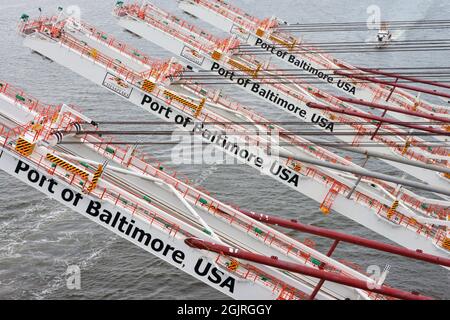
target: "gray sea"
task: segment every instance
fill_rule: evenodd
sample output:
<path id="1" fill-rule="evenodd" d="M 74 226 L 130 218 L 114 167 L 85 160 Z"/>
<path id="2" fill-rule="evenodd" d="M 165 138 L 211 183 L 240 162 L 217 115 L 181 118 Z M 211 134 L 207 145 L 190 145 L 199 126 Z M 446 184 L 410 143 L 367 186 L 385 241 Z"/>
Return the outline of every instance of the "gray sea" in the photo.
<path id="1" fill-rule="evenodd" d="M 36 191 L 13 179 L 4 172 L 0 172 L 0 299 L 225 299 L 226 297 L 75 213 L 43 197 Z M 111 14 L 115 1 L 67 0 L 0 0 L 0 78 L 24 89 L 29 93 L 49 103 L 69 103 L 77 105 L 89 115 L 98 120 L 154 120 L 120 98 L 94 85 L 61 66 L 44 60 L 23 47 L 16 31 L 18 20 L 23 12 L 33 17 L 39 15 L 38 7 L 42 8 L 44 14 L 53 14 L 58 6 L 74 9 L 80 8 L 80 17 L 155 57 L 168 58 L 169 54 L 156 46 L 122 31 Z M 177 165 L 176 169 L 207 189 L 222 201 L 237 204 L 246 209 L 297 219 L 304 222 L 374 239 L 383 240 L 378 235 L 335 213 L 325 216 L 319 211 L 318 204 L 243 165 Z M 450 12 L 450 2 L 445 0 L 319 0 L 315 1 L 285 0 L 237 0 L 232 3 L 259 17 L 275 15 L 293 23 L 366 21 L 368 17 L 367 9 L 372 5 L 378 6 L 384 20 L 447 19 Z M 386 283 L 407 290 L 413 290 L 442 299 L 450 299 L 450 273 L 442 268 L 350 245 L 341 245 L 335 253 L 336 257 L 356 262 L 364 269 L 371 265 L 392 266 Z M 444 51 L 371 54 L 350 53 L 339 55 L 355 64 L 375 67 L 448 66 L 448 53 Z M 236 99 L 274 120 L 289 120 L 280 111 L 266 106 L 259 100 L 227 87 L 226 92 Z M 372 32 L 309 33 L 304 37 L 311 42 L 330 41 L 361 41 L 376 34 Z M 406 31 L 397 36 L 409 39 L 449 39 L 449 30 L 429 31 Z M 75 265 L 81 269 L 81 289 L 69 290 L 66 284 L 66 269 Z M 170 165 L 170 146 L 152 146 L 145 149 Z M 400 177 L 400 172 L 376 160 L 369 162 L 368 168 Z M 155 4 L 181 15 L 174 0 L 154 0 Z M 319 249 L 326 250 L 330 240 L 314 239 Z M 218 34 L 224 35 L 196 19 L 198 24 Z M 291 232 L 290 235 L 302 240 L 307 236 Z M 360 158 L 353 156 L 354 161 L 361 162 Z"/>

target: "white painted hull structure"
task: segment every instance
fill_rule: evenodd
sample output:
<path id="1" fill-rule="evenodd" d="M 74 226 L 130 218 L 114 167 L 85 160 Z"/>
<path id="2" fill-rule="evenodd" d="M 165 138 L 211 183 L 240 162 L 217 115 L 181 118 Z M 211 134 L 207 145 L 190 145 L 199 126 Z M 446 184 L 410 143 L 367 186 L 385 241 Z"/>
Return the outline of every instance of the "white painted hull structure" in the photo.
<path id="1" fill-rule="evenodd" d="M 150 41 L 185 60 L 194 69 L 202 69 L 210 72 L 191 76 L 191 81 L 206 82 L 210 74 L 223 79 L 218 82 L 228 82 L 271 105 L 289 114 L 293 121 L 298 120 L 310 123 L 319 129 L 347 143 L 355 145 L 376 142 L 381 146 L 371 146 L 371 150 L 385 154 L 428 164 L 432 163 L 447 167 L 448 149 L 443 147 L 427 148 L 423 146 L 424 140 L 418 137 L 408 137 L 405 130 L 399 129 L 387 124 L 381 127 L 384 134 L 377 135 L 372 139 L 370 135 L 339 135 L 339 133 L 355 131 L 362 134 L 370 131 L 378 124 L 373 124 L 369 119 L 363 120 L 359 118 L 313 109 L 306 105 L 310 102 L 320 103 L 325 105 L 344 106 L 349 110 L 362 111 L 350 104 L 346 103 L 327 93 L 306 83 L 293 82 L 292 78 L 276 71 L 276 67 L 263 61 L 257 56 L 234 54 L 239 43 L 235 38 L 219 39 L 201 30 L 147 2 L 144 6 L 136 5 L 123 5 L 115 8 L 114 12 L 120 26 L 129 31 Z M 398 162 L 383 160 L 394 167 L 432 185 L 450 188 L 450 180 L 444 174 Z M 196 5 L 188 6 L 181 2 L 182 9 L 204 17 L 206 13 L 198 13 L 197 10 L 207 10 Z M 401 114 L 409 119 L 404 121 L 418 121 L 412 117 Z M 360 125 L 360 121 L 365 121 L 369 125 Z M 335 125 L 336 122 L 349 124 L 347 125 Z M 182 79 L 189 79 L 190 75 L 184 75 Z M 278 79 L 283 79 L 282 83 L 274 83 Z M 387 131 L 393 135 L 387 136 Z"/>
<path id="2" fill-rule="evenodd" d="M 25 38 L 24 45 L 129 101 L 154 116 L 176 125 L 181 129 L 195 133 L 198 139 L 215 147 L 249 166 L 320 203 L 320 209 L 325 213 L 329 213 L 331 209 L 355 221 L 404 247 L 448 258 L 450 252 L 446 244 L 446 216 L 449 205 L 444 201 L 420 198 L 404 188 L 399 189 L 394 185 L 377 181 L 369 180 L 357 185 L 354 193 L 356 176 L 344 176 L 330 169 L 326 169 L 292 160 L 282 160 L 267 153 L 267 148 L 275 143 L 267 134 L 269 128 L 279 135 L 279 142 L 288 142 L 278 149 L 294 155 L 300 155 L 353 167 L 352 163 L 322 148 L 314 146 L 304 139 L 286 134 L 280 127 L 267 125 L 263 127 L 256 123 L 269 123 L 266 119 L 251 112 L 247 109 L 193 83 L 177 84 L 184 71 L 183 67 L 173 60 L 168 62 L 154 61 L 147 56 L 85 23 L 68 19 L 57 22 L 55 18 L 43 19 L 23 24 L 20 29 Z M 232 135 L 249 129 L 235 123 L 239 121 L 255 122 L 251 128 L 262 135 Z"/>
<path id="3" fill-rule="evenodd" d="M 233 35 L 243 43 L 259 49 L 266 50 L 271 53 L 271 57 L 289 65 L 292 69 L 303 71 L 310 75 L 316 76 L 318 80 L 330 85 L 334 88 L 353 97 L 367 101 L 386 103 L 414 111 L 418 110 L 427 113 L 439 114 L 449 118 L 448 108 L 426 102 L 400 88 L 396 88 L 391 95 L 391 86 L 374 83 L 357 81 L 349 77 L 345 77 L 345 73 L 361 75 L 368 75 L 362 70 L 305 43 L 300 39 L 286 32 L 277 30 L 277 27 L 286 22 L 274 17 L 267 19 L 259 19 L 221 0 L 179 0 L 179 8 L 189 14 L 199 18 L 217 28 Z M 399 114 L 390 114 L 404 121 L 410 121 L 414 118 Z M 346 70 L 344 74 L 339 74 L 345 79 L 341 80 L 331 70 Z M 328 70 L 319 74 L 316 70 Z"/>
<path id="4" fill-rule="evenodd" d="M 194 249 L 185 243 L 185 239 L 194 238 L 224 243 L 234 247 L 302 264 L 318 270 L 321 263 L 326 263 L 327 270 L 369 283 L 373 281 L 367 276 L 247 216 L 205 193 L 176 178 L 159 164 L 151 164 L 142 160 L 152 158 L 135 149 L 130 153 L 114 144 L 114 138 L 82 133 L 81 125 L 90 129 L 95 122 L 68 106 L 57 107 L 45 105 L 2 81 L 0 96 L 0 167 L 4 171 L 67 207 L 221 292 L 235 299 L 307 299 L 319 281 L 313 278 L 233 259 L 225 255 Z M 316 299 L 386 299 L 384 296 L 326 281 Z"/>

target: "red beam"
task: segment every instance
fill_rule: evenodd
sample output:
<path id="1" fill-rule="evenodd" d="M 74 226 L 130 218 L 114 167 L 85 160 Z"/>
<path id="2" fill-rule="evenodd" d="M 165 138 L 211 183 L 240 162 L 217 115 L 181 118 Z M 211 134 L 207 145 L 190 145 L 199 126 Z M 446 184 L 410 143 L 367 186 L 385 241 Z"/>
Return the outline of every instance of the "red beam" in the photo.
<path id="1" fill-rule="evenodd" d="M 274 257 L 269 257 L 262 255 L 240 250 L 238 249 L 193 238 L 187 238 L 184 243 L 196 249 L 206 250 L 249 261 L 301 274 L 312 277 L 341 284 L 347 286 L 385 295 L 400 299 L 409 300 L 431 300 L 432 298 L 420 295 L 416 295 L 412 293 L 389 287 L 383 285 L 375 288 L 373 288 L 365 281 L 321 270 L 316 269 L 299 264 L 289 262 L 280 260 Z"/>
<path id="2" fill-rule="evenodd" d="M 450 267 L 450 259 L 448 258 L 436 256 L 417 251 L 412 250 L 360 237 L 341 233 L 333 230 L 302 224 L 294 220 L 288 220 L 263 214 L 259 214 L 238 209 L 242 213 L 254 219 L 271 225 L 275 225 L 315 235 L 324 237 L 349 243 L 369 248 L 402 256 L 435 264 L 447 267 Z"/>
<path id="3" fill-rule="evenodd" d="M 341 108 L 324 105 L 319 104 L 310 102 L 306 106 L 317 109 L 326 110 L 332 112 L 340 113 L 358 117 L 373 120 L 379 121 L 384 123 L 388 123 L 400 126 L 402 126 L 414 129 L 428 132 L 444 136 L 449 136 L 450 134 L 449 132 L 433 128 L 417 125 L 390 118 L 386 118 L 373 115 L 366 114 L 361 112 L 348 110 Z"/>
<path id="4" fill-rule="evenodd" d="M 340 96 L 336 98 L 342 101 L 354 104 L 367 106 L 378 109 L 386 110 L 409 115 L 417 117 L 424 118 L 449 124 L 450 123 L 450 119 L 433 115 L 427 113 L 421 112 L 415 112 L 385 105 L 370 102 L 359 99 L 355 99 Z"/>
<path id="5" fill-rule="evenodd" d="M 450 98 L 450 94 L 445 93 L 436 91 L 437 90 L 431 90 L 418 87 L 414 86 L 396 83 L 389 81 L 381 80 L 370 77 L 348 73 L 337 70 L 336 71 L 335 69 L 334 74 L 340 75 L 351 78 L 354 78 L 367 81 L 370 82 L 382 84 L 396 87 L 414 91 L 442 97 L 449 98 Z"/>
<path id="6" fill-rule="evenodd" d="M 444 83 L 432 81 L 424 79 L 408 76 L 406 76 L 398 74 L 381 71 L 377 69 L 363 68 L 359 68 L 360 70 L 371 73 L 376 74 L 383 75 L 389 77 L 407 80 L 414 82 L 427 84 L 432 86 L 436 86 L 450 89 L 450 85 Z"/>
<path id="7" fill-rule="evenodd" d="M 309 295 L 309 300 L 314 300 L 316 296 L 325 282 L 325 280 L 323 279 L 321 279 L 314 289 L 310 296 Z M 337 247 L 339 243 L 339 240 L 335 240 L 329 250 L 327 254 L 328 257 L 332 257 L 331 256 Z M 326 264 L 323 262 L 319 265 L 320 271 L 321 269 L 322 271 Z"/>

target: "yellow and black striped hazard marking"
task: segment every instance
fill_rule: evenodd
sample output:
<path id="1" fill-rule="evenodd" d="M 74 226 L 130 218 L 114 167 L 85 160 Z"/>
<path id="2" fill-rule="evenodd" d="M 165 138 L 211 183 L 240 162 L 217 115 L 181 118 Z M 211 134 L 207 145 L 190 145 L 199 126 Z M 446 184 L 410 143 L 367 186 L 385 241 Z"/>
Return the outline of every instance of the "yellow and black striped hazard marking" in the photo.
<path id="1" fill-rule="evenodd" d="M 450 238 L 445 238 L 442 243 L 442 247 L 448 250 L 450 250 Z"/>
<path id="2" fill-rule="evenodd" d="M 229 269 L 227 270 L 235 271 L 237 270 L 239 266 L 239 262 L 235 260 L 232 259 L 228 264 L 227 268 Z"/>
<path id="3" fill-rule="evenodd" d="M 247 66 L 235 60 L 231 59 L 228 62 L 230 65 L 238 69 L 251 75 L 254 75 L 255 73 L 256 72 Z"/>
<path id="4" fill-rule="evenodd" d="M 177 101 L 182 104 L 194 110 L 195 111 L 197 111 L 199 106 L 198 106 L 191 102 L 181 97 L 180 97 L 172 92 L 165 89 L 164 94 L 173 100 Z"/>
<path id="5" fill-rule="evenodd" d="M 81 177 L 85 180 L 89 180 L 89 176 L 88 173 L 80 169 L 60 158 L 48 153 L 46 156 L 47 159 L 56 165 L 59 166 L 67 171 L 72 173 Z"/>
<path id="6" fill-rule="evenodd" d="M 392 205 L 390 209 L 388 211 L 387 215 L 388 219 L 392 219 L 390 218 L 395 214 L 397 209 L 399 205 L 399 201 L 397 200 L 395 200 Z"/>
<path id="7" fill-rule="evenodd" d="M 98 167 L 97 171 L 95 173 L 91 183 L 87 190 L 89 191 L 87 192 L 92 192 L 96 187 L 101 176 L 103 172 L 103 165 L 100 164 Z"/>
<path id="8" fill-rule="evenodd" d="M 149 93 L 150 93 L 154 90 L 155 86 L 155 83 L 152 82 L 146 79 L 143 81 L 142 88 L 141 86 L 142 90 L 143 90 Z"/>
<path id="9" fill-rule="evenodd" d="M 292 44 L 287 42 L 284 40 L 277 37 L 273 35 L 270 35 L 269 39 L 288 48 L 288 49 L 291 48 Z"/>
<path id="10" fill-rule="evenodd" d="M 258 64 L 257 68 L 254 70 L 247 66 L 235 60 L 231 59 L 228 62 L 229 64 L 238 69 L 250 75 L 254 78 L 257 78 L 258 74 L 262 67 L 262 65 L 260 64 Z"/>
<path id="11" fill-rule="evenodd" d="M 35 146 L 35 144 L 33 144 L 21 137 L 19 137 L 16 143 L 16 145 L 15 150 L 22 155 L 27 157 L 31 155 L 33 153 Z"/>

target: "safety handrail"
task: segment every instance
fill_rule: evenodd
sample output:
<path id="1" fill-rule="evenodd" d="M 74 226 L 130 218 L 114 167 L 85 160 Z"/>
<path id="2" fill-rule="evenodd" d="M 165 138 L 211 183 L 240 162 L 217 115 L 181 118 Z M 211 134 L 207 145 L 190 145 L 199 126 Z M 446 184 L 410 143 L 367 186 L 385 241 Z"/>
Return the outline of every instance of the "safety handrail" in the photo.
<path id="1" fill-rule="evenodd" d="M 244 22 L 242 17 L 248 18 L 250 16 L 239 9 L 230 14 L 231 6 L 219 0 L 214 0 L 215 4 L 209 2 L 204 0 L 192 0 L 197 4 L 214 11 L 238 24 L 245 29 L 254 33 L 258 27 L 262 22 L 256 18 L 247 20 L 250 22 Z M 301 42 L 299 49 L 309 52 L 301 53 L 311 59 L 325 69 L 337 69 L 344 68 L 353 71 L 362 71 L 347 63 L 323 52 L 323 51 Z M 380 84 L 370 83 L 358 83 L 353 84 L 357 87 L 362 88 L 369 88 L 378 99 L 386 99 L 390 94 L 391 88 Z M 401 90 L 397 90 L 390 96 L 390 101 L 394 102 L 401 106 L 410 110 L 414 110 L 414 103 L 409 104 L 403 101 L 400 97 L 405 97 L 410 101 L 415 101 L 416 99 L 413 95 Z M 420 100 L 418 107 L 433 113 L 449 114 L 449 110 L 444 107 L 437 107 Z M 277 35 L 287 39 L 294 37 L 286 32 L 275 31 Z"/>
<path id="2" fill-rule="evenodd" d="M 185 231 L 177 224 L 171 221 L 166 217 L 160 215 L 153 210 L 140 204 L 132 198 L 140 196 L 130 191 L 119 192 L 114 189 L 110 189 L 102 185 L 97 187 L 90 192 L 91 195 L 96 197 L 101 200 L 105 200 L 116 206 L 126 209 L 134 215 L 138 215 L 146 219 L 152 225 L 158 225 L 160 229 L 167 232 L 170 236 L 182 239 L 194 237 L 191 234 Z M 73 187 L 79 188 L 81 191 L 86 190 L 88 182 L 75 174 L 67 174 L 64 168 L 53 166 L 51 162 L 43 155 L 34 152 L 28 159 L 32 161 L 39 169 L 43 169 L 46 173 L 59 178 L 63 180 Z M 254 281 L 259 282 L 265 285 L 273 288 L 274 292 L 281 291 L 280 283 L 284 288 L 287 286 L 278 280 L 274 279 L 270 282 L 270 276 L 251 265 L 245 264 L 246 271 L 244 279 L 250 279 L 254 276 Z M 199 200 L 198 197 L 189 192 L 184 192 L 184 198 L 196 198 L 196 204 L 203 205 L 203 200 Z M 272 238 L 271 243 L 278 241 L 282 249 L 287 245 L 276 239 Z M 87 167 L 84 169 L 93 174 L 95 171 L 95 167 Z M 165 176 L 166 174 L 155 168 L 156 172 L 162 175 L 155 174 L 155 177 Z M 163 206 L 157 206 L 153 203 L 151 204 L 159 209 L 164 210 Z M 0 136 L 3 136 L 4 130 L 0 128 Z M 6 146 L 12 152 L 16 151 L 9 146 Z M 303 298 L 304 293 L 300 294 Z M 211 206 L 207 209 L 210 211 Z"/>
<path id="3" fill-rule="evenodd" d="M 170 14 L 154 6 L 147 2 L 143 11 L 140 6 L 136 4 L 131 4 L 120 7 L 115 8 L 114 13 L 115 11 L 116 16 L 121 17 L 127 15 L 137 19 L 143 20 L 149 23 L 154 24 L 158 24 L 161 28 L 164 26 L 164 22 L 167 23 L 173 23 L 183 30 L 185 30 L 191 34 L 193 34 L 206 40 L 210 43 L 218 43 L 222 40 L 200 29 L 184 20 Z M 153 11 L 163 19 L 159 20 L 155 19 L 152 15 Z M 177 34 L 172 34 L 173 36 L 177 36 Z"/>
<path id="4" fill-rule="evenodd" d="M 205 111 L 202 115 L 203 119 L 205 122 L 218 119 L 219 120 L 224 120 L 210 115 Z M 169 101 L 171 100 L 167 101 L 169 104 L 174 105 L 185 112 L 186 112 L 187 107 L 183 105 L 182 107 L 178 105 L 178 107 L 176 101 L 175 100 Z M 320 172 L 321 176 L 326 178 L 333 182 L 340 183 L 333 178 L 331 177 L 327 174 L 323 172 Z M 157 89 L 153 94 L 157 95 L 155 96 L 160 96 L 164 94 L 164 90 L 161 90 Z M 368 199 L 371 199 L 371 202 L 378 202 L 377 200 L 373 199 L 372 199 L 366 195 L 362 196 Z M 227 124 L 224 129 L 232 129 L 231 124 Z M 319 171 L 315 169 L 311 171 L 308 172 L 319 172 Z M 406 227 L 407 227 L 411 226 L 410 225 L 409 221 Z M 323 183 L 323 180 L 319 179 L 317 180 Z M 248 139 L 251 140 L 255 141 L 255 139 L 251 138 Z M 97 60 L 97 61 L 102 62 L 102 60 L 98 59 Z M 317 178 L 314 174 L 312 178 Z M 79 47 L 81 46 L 77 44 L 78 45 L 73 47 Z M 99 57 L 102 56 L 99 52 Z M 109 60 L 105 60 L 109 62 L 111 61 Z M 302 167 L 306 169 L 306 166 Z M 308 169 L 312 169 L 310 168 L 308 167 Z M 202 120 L 202 118 L 199 119 Z M 305 175 L 308 176 L 308 174 Z M 402 219 L 401 222 L 403 221 Z"/>
<path id="5" fill-rule="evenodd" d="M 180 32 L 161 23 L 162 19 L 166 16 L 161 10 L 152 6 L 151 8 L 154 12 L 155 18 L 144 15 L 143 18 L 157 29 L 164 31 L 173 37 L 177 38 L 203 52 L 204 54 L 209 55 L 213 49 L 203 46 L 204 38 L 201 37 L 194 39 L 189 38 Z M 335 105 L 341 104 L 343 102 L 332 96 L 316 88 L 313 88 L 307 84 L 302 82 L 298 82 L 297 85 L 310 92 L 315 95 L 321 95 L 320 99 L 332 104 Z M 285 84 L 273 83 L 271 85 L 285 94 L 290 95 L 299 100 L 305 103 L 309 102 L 310 98 Z M 407 155 L 414 159 L 425 163 L 429 162 L 428 157 L 414 154 L 411 150 L 407 150 L 406 155 L 401 146 L 397 148 L 393 148 L 394 151 L 401 156 Z M 419 143 L 417 143 L 420 149 L 428 153 L 442 155 L 446 155 L 446 151 L 445 148 L 426 148 Z M 250 66 L 247 67 L 251 70 L 257 67 L 249 65 L 254 63 L 254 57 L 247 55 L 245 56 L 241 56 L 238 58 Z M 270 71 L 261 70 L 261 74 L 275 74 L 281 77 L 283 74 L 276 71 Z M 401 132 L 391 126 L 383 125 L 384 130 Z M 348 118 L 346 122 L 354 123 L 356 118 L 344 117 Z M 420 140 L 415 138 L 411 144 L 413 145 Z M 129 13 L 136 12 L 137 7 Z M 235 60 L 230 59 L 227 60 L 230 63 Z M 371 122 L 367 118 L 362 121 Z M 356 129 L 356 127 L 353 123 L 352 127 Z M 337 114 L 331 113 L 332 117 Z M 292 90 L 296 93 L 291 93 Z M 385 137 L 384 140 L 389 139 Z"/>

